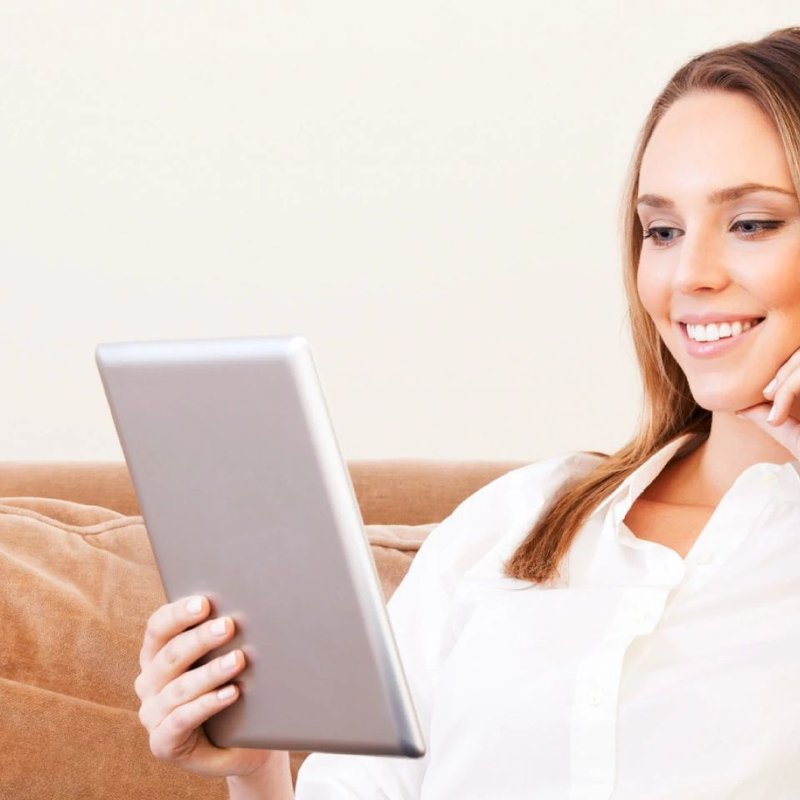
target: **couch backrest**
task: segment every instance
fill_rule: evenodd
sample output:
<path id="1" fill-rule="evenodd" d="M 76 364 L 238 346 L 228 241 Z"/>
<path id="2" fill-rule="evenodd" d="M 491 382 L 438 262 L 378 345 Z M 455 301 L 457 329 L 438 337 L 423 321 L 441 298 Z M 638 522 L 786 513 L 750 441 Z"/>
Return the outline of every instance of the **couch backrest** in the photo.
<path id="1" fill-rule="evenodd" d="M 360 460 L 348 462 L 348 467 L 365 524 L 417 524 L 441 521 L 464 499 L 495 478 L 527 462 L 495 461 L 461 461 L 402 459 Z M 126 464 L 122 462 L 39 461 L 0 461 L 0 498 L 21 497 L 49 497 L 109 508 L 127 515 L 141 514 Z"/>

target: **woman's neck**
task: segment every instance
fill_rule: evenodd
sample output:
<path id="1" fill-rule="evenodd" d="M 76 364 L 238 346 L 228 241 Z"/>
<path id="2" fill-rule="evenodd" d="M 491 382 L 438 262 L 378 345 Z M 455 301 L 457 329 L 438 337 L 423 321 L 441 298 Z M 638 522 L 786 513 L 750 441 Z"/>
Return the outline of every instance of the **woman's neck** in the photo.
<path id="1" fill-rule="evenodd" d="M 672 460 L 642 494 L 645 498 L 653 501 L 673 503 L 677 505 L 715 507 L 742 472 L 754 464 L 764 462 L 782 464 L 794 459 L 793 454 L 749 420 L 740 419 L 728 412 L 713 412 L 710 433 L 706 439 L 682 458 Z"/>

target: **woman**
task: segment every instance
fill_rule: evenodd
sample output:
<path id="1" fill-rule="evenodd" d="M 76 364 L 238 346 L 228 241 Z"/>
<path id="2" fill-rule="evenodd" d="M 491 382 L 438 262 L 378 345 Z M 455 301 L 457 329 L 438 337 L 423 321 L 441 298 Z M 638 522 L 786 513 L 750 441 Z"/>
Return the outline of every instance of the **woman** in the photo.
<path id="1" fill-rule="evenodd" d="M 626 285 L 636 352 L 644 380 L 645 415 L 633 440 L 613 455 L 576 451 L 513 471 L 478 491 L 431 533 L 388 606 L 429 749 L 422 760 L 313 753 L 300 769 L 295 795 L 301 800 L 328 798 L 504 798 L 740 800 L 800 798 L 800 420 L 800 26 L 696 56 L 676 73 L 652 106 L 632 162 L 625 201 Z M 192 614 L 186 601 L 164 605 L 149 620 L 136 687 L 153 754 L 199 774 L 227 776 L 231 797 L 293 798 L 287 753 L 212 747 L 200 724 L 238 696 L 215 693 L 245 667 L 242 651 L 190 671 L 189 665 L 234 634 L 231 619 L 194 626 L 208 614 L 208 602 L 198 597 Z"/>

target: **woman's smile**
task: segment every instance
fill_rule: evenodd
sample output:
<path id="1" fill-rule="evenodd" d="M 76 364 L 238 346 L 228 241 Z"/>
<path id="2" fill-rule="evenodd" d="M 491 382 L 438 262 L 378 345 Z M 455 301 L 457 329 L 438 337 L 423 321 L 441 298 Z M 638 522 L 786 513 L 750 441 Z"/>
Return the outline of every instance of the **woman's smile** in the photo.
<path id="1" fill-rule="evenodd" d="M 732 331 L 730 335 L 726 335 L 715 340 L 701 341 L 693 338 L 689 335 L 687 323 L 677 323 L 685 350 L 690 356 L 701 358 L 709 358 L 723 355 L 729 352 L 740 343 L 746 344 L 752 340 L 755 333 L 765 318 L 761 318 L 751 323 L 747 323 L 743 326 L 739 325 L 741 332 Z"/>

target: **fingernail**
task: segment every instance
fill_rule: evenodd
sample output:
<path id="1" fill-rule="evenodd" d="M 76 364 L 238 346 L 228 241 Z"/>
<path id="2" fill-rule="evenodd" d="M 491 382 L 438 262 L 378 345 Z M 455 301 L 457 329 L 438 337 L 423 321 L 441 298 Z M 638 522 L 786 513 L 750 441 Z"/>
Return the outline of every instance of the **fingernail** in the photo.
<path id="1" fill-rule="evenodd" d="M 764 388 L 763 393 L 766 394 L 770 393 L 775 387 L 777 380 L 777 378 L 773 378 L 773 380 Z"/>
<path id="2" fill-rule="evenodd" d="M 214 620 L 211 624 L 211 630 L 213 634 L 217 635 L 221 635 L 225 634 L 227 626 L 226 625 L 226 618 L 219 618 Z"/>
<path id="3" fill-rule="evenodd" d="M 233 651 L 225 655 L 222 660 L 221 664 L 224 669 L 230 669 L 236 666 L 237 662 L 237 655 L 235 651 Z"/>
<path id="4" fill-rule="evenodd" d="M 187 603 L 186 607 L 189 613 L 194 614 L 198 614 L 202 611 L 203 603 L 201 597 L 192 597 Z"/>
<path id="5" fill-rule="evenodd" d="M 773 405 L 768 415 L 767 420 L 767 421 L 772 422 L 776 414 L 776 407 Z"/>
<path id="6" fill-rule="evenodd" d="M 231 697 L 235 694 L 235 688 L 232 686 L 227 686 L 217 691 L 217 697 L 221 700 L 229 699 Z"/>

